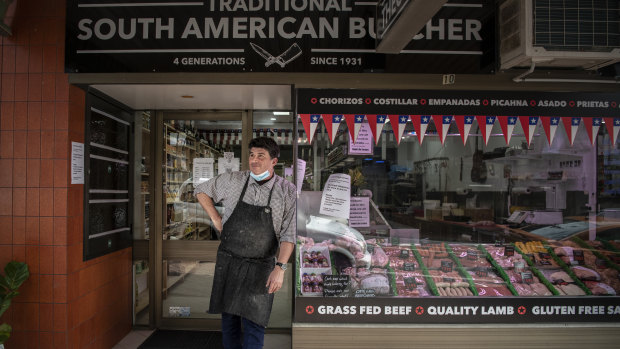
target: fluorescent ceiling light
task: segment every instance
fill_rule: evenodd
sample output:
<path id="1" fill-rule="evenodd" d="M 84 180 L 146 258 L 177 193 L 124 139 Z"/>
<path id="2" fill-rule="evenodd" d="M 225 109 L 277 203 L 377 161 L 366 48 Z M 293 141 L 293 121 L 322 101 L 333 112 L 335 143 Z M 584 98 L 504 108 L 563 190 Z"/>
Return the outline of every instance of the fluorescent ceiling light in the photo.
<path id="1" fill-rule="evenodd" d="M 273 121 L 274 121 L 277 119 L 273 117 L 271 118 L 269 119 Z"/>
<path id="2" fill-rule="evenodd" d="M 273 115 L 290 115 L 290 112 L 286 111 L 275 111 L 274 110 Z"/>

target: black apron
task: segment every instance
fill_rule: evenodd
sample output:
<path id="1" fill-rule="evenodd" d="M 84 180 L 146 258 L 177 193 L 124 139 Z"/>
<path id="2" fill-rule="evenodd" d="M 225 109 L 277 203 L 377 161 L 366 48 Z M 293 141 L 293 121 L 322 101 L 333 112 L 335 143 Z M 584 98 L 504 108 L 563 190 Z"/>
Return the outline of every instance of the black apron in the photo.
<path id="1" fill-rule="evenodd" d="M 209 309 L 209 313 L 217 314 L 224 312 L 240 316 L 266 328 L 270 315 L 273 302 L 273 294 L 269 294 L 266 285 L 268 278 L 274 267 L 278 243 L 272 220 L 270 204 L 273 190 L 273 186 L 270 192 L 267 206 L 257 206 L 242 202 L 249 182 L 248 177 L 237 204 L 232 213 L 223 226 L 221 237 L 221 243 L 218 250 Z"/>

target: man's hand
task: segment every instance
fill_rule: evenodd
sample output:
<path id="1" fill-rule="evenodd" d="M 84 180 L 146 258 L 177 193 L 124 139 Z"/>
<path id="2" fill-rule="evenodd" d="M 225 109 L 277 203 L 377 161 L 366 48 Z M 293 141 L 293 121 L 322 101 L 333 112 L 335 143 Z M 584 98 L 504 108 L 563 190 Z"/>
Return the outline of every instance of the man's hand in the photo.
<path id="1" fill-rule="evenodd" d="M 270 273 L 266 286 L 268 289 L 268 293 L 274 293 L 279 290 L 280 290 L 283 284 L 284 275 L 285 271 L 280 268 L 279 266 L 275 266 L 272 272 Z"/>

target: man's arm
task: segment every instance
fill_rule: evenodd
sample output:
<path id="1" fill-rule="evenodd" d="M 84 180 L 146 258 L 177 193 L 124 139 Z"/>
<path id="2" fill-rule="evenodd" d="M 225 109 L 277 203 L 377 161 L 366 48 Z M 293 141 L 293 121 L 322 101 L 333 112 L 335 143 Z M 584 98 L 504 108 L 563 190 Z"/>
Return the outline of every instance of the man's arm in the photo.
<path id="1" fill-rule="evenodd" d="M 276 266 L 271 273 L 269 277 L 266 285 L 269 293 L 273 293 L 277 291 L 282 287 L 284 276 L 285 271 L 280 268 L 281 267 Z M 282 242 L 280 245 L 277 261 L 281 263 L 286 264 L 294 250 L 295 246 L 292 242 Z"/>
<path id="2" fill-rule="evenodd" d="M 215 228 L 220 232 L 222 231 L 222 219 L 216 208 L 214 206 L 213 200 L 209 196 L 204 193 L 198 193 L 196 196 L 200 204 L 207 213 L 212 221 Z"/>

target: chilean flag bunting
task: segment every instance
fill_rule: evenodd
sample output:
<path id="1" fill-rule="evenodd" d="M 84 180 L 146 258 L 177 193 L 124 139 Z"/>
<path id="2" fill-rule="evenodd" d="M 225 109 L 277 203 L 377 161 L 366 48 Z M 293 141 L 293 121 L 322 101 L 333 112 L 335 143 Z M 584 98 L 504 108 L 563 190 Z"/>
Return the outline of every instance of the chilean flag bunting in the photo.
<path id="1" fill-rule="evenodd" d="M 307 136 L 308 138 L 308 143 L 312 143 L 312 139 L 315 132 L 318 124 L 321 118 L 321 114 L 299 114 Z"/>
<path id="2" fill-rule="evenodd" d="M 355 143 L 355 140 L 358 134 L 365 117 L 365 115 L 354 114 L 346 114 L 344 115 L 349 132 L 352 142 Z"/>
<path id="3" fill-rule="evenodd" d="M 384 126 L 387 119 L 387 115 L 366 115 L 366 119 L 367 119 L 373 136 L 375 141 L 375 144 L 378 144 L 378 141 L 380 137 Z"/>
<path id="4" fill-rule="evenodd" d="M 562 121 L 571 146 L 572 146 L 580 123 L 581 119 L 580 117 L 562 117 Z"/>
<path id="5" fill-rule="evenodd" d="M 528 146 L 528 149 L 531 143 L 536 127 L 538 123 L 539 117 L 535 116 L 520 116 L 519 118 L 525 135 Z"/>
<path id="6" fill-rule="evenodd" d="M 600 117 L 595 117 L 591 118 L 583 118 L 583 124 L 584 124 L 589 137 L 590 141 L 593 146 L 596 141 L 596 137 L 598 134 L 599 129 L 602 123 L 602 118 Z"/>
<path id="7" fill-rule="evenodd" d="M 615 118 L 608 117 L 604 118 L 607 130 L 609 134 L 610 140 L 610 144 L 614 146 L 617 139 L 618 133 L 620 130 L 620 118 Z"/>
<path id="8" fill-rule="evenodd" d="M 421 145 L 427 129 L 428 125 L 431 120 L 431 116 L 429 115 L 411 115 L 411 119 L 415 130 L 418 137 L 419 143 Z"/>
<path id="9" fill-rule="evenodd" d="M 454 119 L 456 123 L 463 142 L 463 145 L 465 145 L 472 125 L 475 118 L 474 116 L 468 115 L 454 115 Z"/>
<path id="10" fill-rule="evenodd" d="M 390 124 L 391 124 L 394 134 L 396 138 L 397 144 L 399 144 L 404 131 L 406 127 L 406 124 L 409 119 L 409 115 L 389 115 Z"/>
<path id="11" fill-rule="evenodd" d="M 485 144 L 486 146 L 487 144 L 494 124 L 496 119 L 496 116 L 476 116 L 481 134 L 482 134 Z"/>
<path id="12" fill-rule="evenodd" d="M 449 115 L 433 115 L 433 121 L 437 129 L 437 132 L 440 138 L 441 144 L 443 145 L 449 128 L 452 121 L 453 116 Z"/>
<path id="13" fill-rule="evenodd" d="M 332 115 L 323 115 L 323 121 L 326 127 L 328 135 L 329 135 L 330 142 L 332 145 L 334 141 L 337 134 L 338 129 L 343 118 L 343 114 L 334 114 Z"/>
<path id="14" fill-rule="evenodd" d="M 547 138 L 550 147 L 552 143 L 558 126 L 560 122 L 560 117 L 550 117 L 544 116 L 542 117 L 541 118 L 541 122 Z"/>
<path id="15" fill-rule="evenodd" d="M 549 146 L 553 143 L 558 127 L 562 122 L 571 147 L 582 122 L 591 143 L 594 147 L 601 126 L 604 122 L 612 145 L 617 142 L 620 130 L 620 117 L 521 116 L 440 115 L 425 115 L 347 114 L 298 114 L 301 120 L 309 142 L 311 144 L 321 117 L 325 124 L 331 145 L 337 136 L 340 125 L 344 119 L 347 125 L 351 141 L 355 142 L 364 120 L 368 119 L 368 124 L 377 145 L 386 123 L 390 122 L 396 142 L 400 145 L 408 120 L 412 121 L 420 146 L 425 136 L 430 121 L 434 122 L 440 142 L 443 146 L 453 120 L 456 124 L 464 146 L 465 146 L 474 121 L 477 120 L 485 145 L 487 145 L 495 122 L 499 122 L 506 144 L 509 145 L 517 122 L 521 124 L 528 147 L 531 145 L 539 120 L 544 130 Z M 279 130 L 263 129 L 255 130 L 253 136 L 274 133 L 280 138 L 284 137 Z M 221 134 L 230 141 L 236 141 L 241 135 L 229 134 Z M 388 141 L 393 141 L 390 134 Z"/>
<path id="16" fill-rule="evenodd" d="M 497 116 L 497 118 L 501 127 L 507 145 L 509 145 L 512 134 L 517 121 L 517 117 L 515 116 Z"/>

